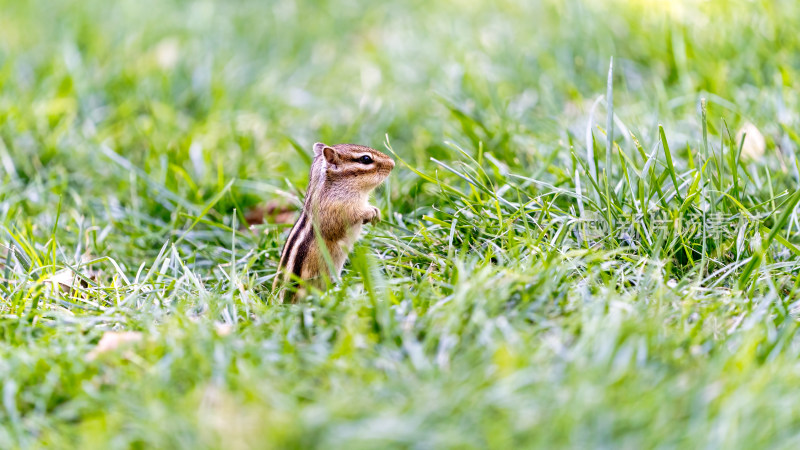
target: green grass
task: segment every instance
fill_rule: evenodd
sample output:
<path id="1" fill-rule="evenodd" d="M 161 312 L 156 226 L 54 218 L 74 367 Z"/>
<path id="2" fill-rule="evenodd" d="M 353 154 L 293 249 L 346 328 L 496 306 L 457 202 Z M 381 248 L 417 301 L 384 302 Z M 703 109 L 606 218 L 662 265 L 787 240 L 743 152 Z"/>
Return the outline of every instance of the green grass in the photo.
<path id="1" fill-rule="evenodd" d="M 0 273 L 0 447 L 136 448 L 409 447 L 795 448 L 800 442 L 800 238 L 797 148 L 800 144 L 800 109 L 795 82 L 800 75 L 800 4 L 791 0 L 460 2 L 145 1 L 0 1 Z M 336 288 L 296 305 L 274 305 L 269 289 L 288 224 L 242 226 L 247 212 L 268 201 L 297 210 L 305 186 L 311 145 L 317 141 L 370 145 L 394 154 L 399 165 L 374 198 L 384 218 L 356 247 Z M 91 358 L 89 354 L 107 331 L 139 331 L 143 339 Z M 750 158 L 737 131 L 752 122 L 767 141 L 763 157 Z M 73 286 L 53 288 L 55 273 Z"/>

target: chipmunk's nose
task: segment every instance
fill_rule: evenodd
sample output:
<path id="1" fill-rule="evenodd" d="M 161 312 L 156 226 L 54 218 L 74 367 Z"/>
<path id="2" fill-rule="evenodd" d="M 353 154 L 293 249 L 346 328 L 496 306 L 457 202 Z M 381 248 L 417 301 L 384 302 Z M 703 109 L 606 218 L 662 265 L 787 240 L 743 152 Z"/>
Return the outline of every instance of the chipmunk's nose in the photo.
<path id="1" fill-rule="evenodd" d="M 395 164 L 394 160 L 390 159 L 388 159 L 389 167 L 390 170 L 394 168 Z"/>

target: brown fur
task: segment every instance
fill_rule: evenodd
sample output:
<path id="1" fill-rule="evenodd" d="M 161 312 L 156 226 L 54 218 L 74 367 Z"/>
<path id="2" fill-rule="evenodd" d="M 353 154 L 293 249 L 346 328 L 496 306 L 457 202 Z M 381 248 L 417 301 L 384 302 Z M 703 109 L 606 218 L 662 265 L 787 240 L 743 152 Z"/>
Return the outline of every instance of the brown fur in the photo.
<path id="1" fill-rule="evenodd" d="M 363 224 L 377 222 L 380 218 L 379 210 L 368 204 L 368 194 L 387 178 L 394 166 L 394 161 L 386 155 L 372 148 L 353 144 L 338 144 L 331 147 L 317 142 L 314 146 L 314 154 L 309 177 L 309 184 L 302 212 L 290 233 L 282 251 L 278 269 L 273 286 L 273 290 L 283 302 L 283 291 L 277 293 L 276 288 L 295 277 L 303 280 L 304 284 L 319 288 L 325 285 L 325 277 L 334 280 L 340 275 L 343 265 L 352 246 L 358 238 Z M 320 244 L 323 244 L 333 263 L 333 271 L 329 271 Z M 292 295 L 291 302 L 305 295 L 302 288 Z M 366 165 L 358 159 L 366 155 L 374 161 Z"/>

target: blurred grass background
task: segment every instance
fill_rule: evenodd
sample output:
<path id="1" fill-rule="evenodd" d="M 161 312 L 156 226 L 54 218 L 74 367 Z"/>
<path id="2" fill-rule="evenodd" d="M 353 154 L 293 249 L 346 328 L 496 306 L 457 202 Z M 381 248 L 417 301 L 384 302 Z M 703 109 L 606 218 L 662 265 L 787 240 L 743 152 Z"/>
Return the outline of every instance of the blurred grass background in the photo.
<path id="1" fill-rule="evenodd" d="M 0 447 L 385 447 L 795 447 L 798 442 L 798 275 L 797 168 L 800 5 L 790 0 L 483 1 L 96 1 L 0 1 L 0 206 L 3 234 L 0 322 Z M 270 220 L 247 231 L 245 214 L 268 203 L 296 210 L 306 183 L 310 146 L 317 141 L 391 147 L 402 162 L 374 198 L 386 219 L 360 243 L 338 288 L 294 307 L 270 305 L 269 286 L 287 226 Z M 105 333 L 124 330 L 142 333 L 124 350 L 86 358 Z M 739 159 L 737 130 L 749 123 L 748 134 L 764 136 L 763 155 Z M 607 75 L 613 55 L 614 149 L 606 164 Z M 605 222 L 602 234 L 586 233 L 593 221 Z M 54 286 L 53 278 L 67 270 L 67 286 Z M 706 140 L 700 98 L 707 100 Z M 713 212 L 716 228 L 704 226 Z"/>

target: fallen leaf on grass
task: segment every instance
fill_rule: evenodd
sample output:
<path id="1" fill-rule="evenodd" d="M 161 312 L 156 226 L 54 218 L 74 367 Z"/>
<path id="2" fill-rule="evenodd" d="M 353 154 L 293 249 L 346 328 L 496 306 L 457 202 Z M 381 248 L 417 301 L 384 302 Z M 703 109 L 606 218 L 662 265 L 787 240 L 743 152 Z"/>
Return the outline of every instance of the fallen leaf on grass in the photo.
<path id="1" fill-rule="evenodd" d="M 129 344 L 139 342 L 144 338 L 141 332 L 126 331 L 118 332 L 109 331 L 104 334 L 94 349 L 87 353 L 86 358 L 87 360 L 92 361 L 100 355 L 107 352 L 112 351 L 125 344 Z"/>
<path id="2" fill-rule="evenodd" d="M 45 280 L 45 283 L 50 283 L 54 294 L 57 287 L 63 292 L 68 293 L 72 286 L 75 286 L 75 275 L 73 271 L 69 269 L 63 269 L 58 271 L 54 274 Z"/>
<path id="3" fill-rule="evenodd" d="M 55 294 L 58 289 L 63 293 L 69 293 L 72 288 L 81 288 L 85 289 L 89 287 L 89 283 L 85 280 L 90 280 L 96 283 L 101 277 L 101 272 L 97 270 L 93 270 L 85 266 L 80 272 L 76 272 L 69 268 L 61 269 L 43 281 L 51 286 L 51 294 Z M 88 255 L 84 255 L 82 258 L 82 264 L 88 263 L 92 258 Z"/>
<path id="4" fill-rule="evenodd" d="M 215 330 L 218 336 L 222 337 L 225 336 L 229 335 L 233 330 L 233 325 L 225 323 L 221 323 L 217 322 L 216 324 L 215 322 Z"/>
<path id="5" fill-rule="evenodd" d="M 766 141 L 763 135 L 760 131 L 754 124 L 747 122 L 738 130 L 736 137 L 736 143 L 739 144 L 744 136 L 745 140 L 741 152 L 741 157 L 743 160 L 758 161 L 764 155 L 766 148 Z"/>
<path id="6" fill-rule="evenodd" d="M 249 210 L 245 214 L 246 224 L 242 225 L 248 227 L 254 225 L 258 225 L 266 223 L 287 224 L 292 223 L 295 215 L 294 210 L 276 200 L 272 200 L 265 204 L 257 205 Z"/>

